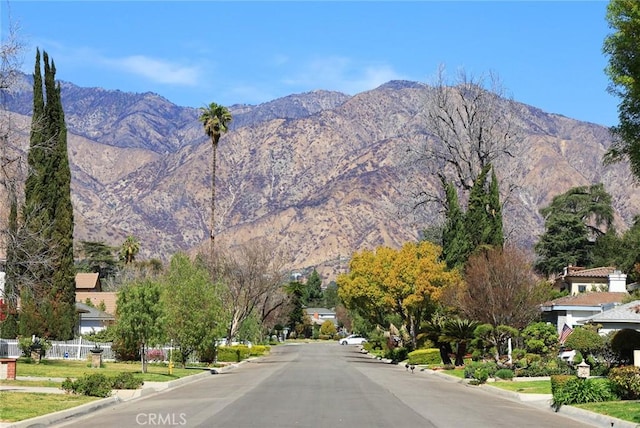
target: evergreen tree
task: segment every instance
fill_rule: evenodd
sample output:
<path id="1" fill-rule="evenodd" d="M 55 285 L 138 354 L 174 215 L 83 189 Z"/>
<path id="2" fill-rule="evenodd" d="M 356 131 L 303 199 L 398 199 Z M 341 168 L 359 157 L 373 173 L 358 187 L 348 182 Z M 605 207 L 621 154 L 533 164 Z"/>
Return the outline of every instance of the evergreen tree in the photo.
<path id="1" fill-rule="evenodd" d="M 304 304 L 309 307 L 313 306 L 317 306 L 321 302 L 323 295 L 321 286 L 322 280 L 318 272 L 314 269 L 310 275 L 306 282 L 306 292 Z"/>
<path id="2" fill-rule="evenodd" d="M 591 267 L 596 258 L 594 254 L 595 243 L 605 235 L 613 223 L 613 210 L 610 196 L 605 190 L 603 184 L 575 187 L 560 195 L 554 197 L 550 205 L 540 210 L 541 215 L 545 218 L 545 232 L 540 238 L 534 249 L 538 257 L 535 268 L 540 272 L 547 275 L 560 272 L 566 266 L 570 264 L 587 267 Z"/>
<path id="3" fill-rule="evenodd" d="M 461 209 L 458 200 L 458 195 L 453 183 L 448 182 L 444 184 L 446 197 L 446 221 L 442 233 L 442 258 L 449 269 L 458 268 L 463 266 L 468 256 L 469 250 L 469 241 L 464 222 L 464 214 Z"/>
<path id="4" fill-rule="evenodd" d="M 492 168 L 492 173 L 488 196 L 487 213 L 491 231 L 486 244 L 496 247 L 502 247 L 504 243 L 503 223 L 502 214 L 502 208 L 500 200 L 499 186 L 497 177 L 495 173 L 495 169 Z"/>
<path id="5" fill-rule="evenodd" d="M 61 99 L 60 86 L 55 83 L 55 63 L 49 61 L 46 51 L 42 55 L 44 66 L 44 86 L 41 73 L 40 54 L 38 49 L 34 74 L 34 101 L 28 160 L 29 172 L 25 186 L 25 204 L 23 210 L 23 226 L 20 239 L 25 257 L 20 268 L 22 307 L 20 318 L 20 334 L 27 336 L 34 335 L 61 340 L 73 338 L 77 318 L 75 308 L 75 269 L 73 263 L 73 213 L 70 190 L 71 178 L 67 148 L 67 133 Z"/>
<path id="6" fill-rule="evenodd" d="M 474 183 L 470 193 L 466 216 L 465 217 L 465 224 L 471 247 L 474 250 L 489 243 L 490 237 L 492 233 L 492 225 L 487 212 L 488 201 L 487 186 L 487 174 L 492 166 L 488 165 L 482 169 L 480 174 Z"/>

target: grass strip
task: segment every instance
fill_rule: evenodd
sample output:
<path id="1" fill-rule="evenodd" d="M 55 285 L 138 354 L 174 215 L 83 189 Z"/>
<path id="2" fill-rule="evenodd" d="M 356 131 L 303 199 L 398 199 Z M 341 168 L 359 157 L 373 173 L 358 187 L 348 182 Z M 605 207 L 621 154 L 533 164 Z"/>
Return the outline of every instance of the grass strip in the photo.
<path id="1" fill-rule="evenodd" d="M 0 391 L 0 422 L 15 422 L 71 408 L 97 400 L 97 397 L 93 397 L 77 395 L 15 392 L 8 392 Z"/>
<path id="2" fill-rule="evenodd" d="M 107 376 L 113 376 L 123 372 L 131 372 L 145 381 L 169 381 L 200 373 L 200 370 L 186 369 L 178 368 L 174 367 L 172 376 L 168 374 L 168 367 L 161 365 L 149 364 L 147 373 L 141 373 L 141 363 L 109 362 L 105 362 L 101 368 L 91 368 L 91 363 L 84 361 L 54 360 L 43 360 L 39 363 L 28 363 L 18 359 L 16 376 L 40 377 L 45 378 L 76 378 L 95 373 L 101 373 Z"/>
<path id="3" fill-rule="evenodd" d="M 549 380 L 538 380 L 534 381 L 498 381 L 490 383 L 491 386 L 510 391 L 519 393 L 532 394 L 551 394 L 551 384 Z"/>
<path id="4" fill-rule="evenodd" d="M 607 402 L 591 403 L 572 405 L 574 407 L 613 417 L 635 423 L 640 424 L 640 401 L 624 400 L 626 401 L 611 401 Z"/>

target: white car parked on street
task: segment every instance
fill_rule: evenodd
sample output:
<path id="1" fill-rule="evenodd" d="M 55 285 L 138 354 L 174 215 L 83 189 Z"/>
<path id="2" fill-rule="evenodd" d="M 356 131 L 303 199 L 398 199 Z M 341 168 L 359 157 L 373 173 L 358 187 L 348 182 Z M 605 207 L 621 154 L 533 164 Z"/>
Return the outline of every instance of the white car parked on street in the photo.
<path id="1" fill-rule="evenodd" d="M 360 345 L 367 342 L 365 338 L 360 335 L 354 334 L 353 334 L 339 340 L 340 345 Z"/>

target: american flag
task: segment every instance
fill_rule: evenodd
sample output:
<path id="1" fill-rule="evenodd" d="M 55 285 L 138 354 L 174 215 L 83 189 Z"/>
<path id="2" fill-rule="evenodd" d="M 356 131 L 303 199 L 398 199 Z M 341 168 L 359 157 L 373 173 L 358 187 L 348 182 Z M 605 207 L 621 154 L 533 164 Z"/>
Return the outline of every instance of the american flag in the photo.
<path id="1" fill-rule="evenodd" d="M 565 323 L 561 332 L 559 336 L 559 340 L 560 344 L 564 344 L 565 341 L 568 337 L 573 331 L 574 330 Z"/>

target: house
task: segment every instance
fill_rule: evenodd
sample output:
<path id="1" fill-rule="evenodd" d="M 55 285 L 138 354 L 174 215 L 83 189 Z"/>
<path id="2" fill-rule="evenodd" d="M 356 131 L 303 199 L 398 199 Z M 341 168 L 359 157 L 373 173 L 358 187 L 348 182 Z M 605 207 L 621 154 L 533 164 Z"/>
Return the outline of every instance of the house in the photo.
<path id="1" fill-rule="evenodd" d="M 324 308 L 305 308 L 306 314 L 311 318 L 313 325 L 322 325 L 325 321 L 329 320 L 333 322 L 337 327 L 337 319 L 336 314 L 334 311 Z"/>
<path id="2" fill-rule="evenodd" d="M 598 331 L 602 334 L 606 334 L 612 331 L 617 331 L 625 329 L 630 329 L 640 331 L 640 300 L 636 300 L 629 303 L 616 306 L 605 311 L 594 315 L 585 319 L 580 322 L 582 324 L 590 323 L 599 324 L 603 327 Z"/>
<path id="3" fill-rule="evenodd" d="M 117 292 L 103 292 L 81 291 L 76 291 L 76 302 L 86 304 L 88 300 L 93 306 L 98 307 L 104 304 L 104 312 L 109 313 L 107 314 L 115 315 L 116 311 Z"/>
<path id="4" fill-rule="evenodd" d="M 92 306 L 98 307 L 103 304 L 105 309 L 105 312 L 115 316 L 117 293 L 113 292 L 103 292 L 100 279 L 98 273 L 77 273 L 75 278 L 76 290 L 76 301 L 85 304 L 89 301 Z"/>
<path id="5" fill-rule="evenodd" d="M 593 316 L 600 314 L 621 304 L 624 298 L 628 296 L 628 292 L 596 292 L 594 291 L 571 295 L 559 298 L 541 305 L 542 317 L 543 321 L 549 322 L 555 324 L 560 334 L 565 324 L 572 328 Z"/>
<path id="6" fill-rule="evenodd" d="M 626 279 L 626 275 L 615 268 L 610 266 L 587 269 L 575 266 L 568 266 L 564 268 L 563 273 L 557 276 L 555 280 L 555 288 L 560 291 L 569 291 L 569 294 L 574 295 L 579 293 L 600 291 L 619 292 L 627 292 Z"/>
<path id="7" fill-rule="evenodd" d="M 115 323 L 115 317 L 112 315 L 80 302 L 76 302 L 76 312 L 79 313 L 79 320 L 78 333 L 81 335 L 100 331 L 104 329 L 109 325 Z"/>
<path id="8" fill-rule="evenodd" d="M 77 273 L 75 277 L 76 291 L 93 292 L 100 292 L 102 291 L 100 278 L 98 273 Z"/>

